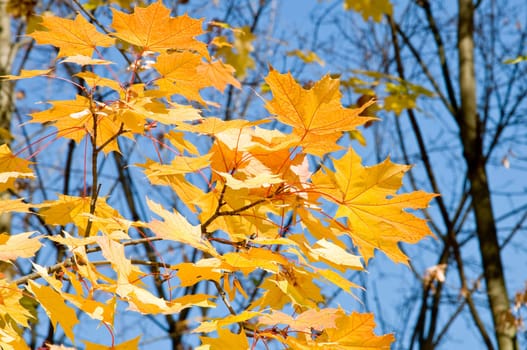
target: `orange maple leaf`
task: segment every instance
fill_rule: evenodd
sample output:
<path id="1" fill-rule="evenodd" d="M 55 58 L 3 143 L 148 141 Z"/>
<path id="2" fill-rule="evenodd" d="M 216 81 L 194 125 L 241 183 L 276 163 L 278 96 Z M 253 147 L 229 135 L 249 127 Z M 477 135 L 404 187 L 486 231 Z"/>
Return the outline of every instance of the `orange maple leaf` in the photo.
<path id="1" fill-rule="evenodd" d="M 79 14 L 78 14 L 74 20 L 71 20 L 53 16 L 46 16 L 42 17 L 41 25 L 46 28 L 46 31 L 36 31 L 28 35 L 33 38 L 40 44 L 50 44 L 59 48 L 58 57 L 81 55 L 91 57 L 96 46 L 109 47 L 115 44 L 115 40 L 107 35 L 97 31 L 94 25 L 90 23 Z"/>
<path id="2" fill-rule="evenodd" d="M 425 220 L 405 211 L 405 209 L 419 209 L 426 208 L 431 199 L 437 195 L 420 191 L 404 194 L 396 194 L 397 190 L 402 186 L 402 179 L 405 173 L 409 170 L 410 166 L 394 164 L 387 158 L 383 163 L 370 167 L 361 166 L 361 158 L 350 148 L 347 153 L 340 159 L 332 161 L 336 171 L 324 168 L 325 173 L 319 172 L 313 176 L 313 182 L 317 192 L 322 193 L 327 198 L 340 205 L 335 216 L 347 218 L 348 224 L 348 233 L 366 261 L 373 257 L 375 248 L 381 250 L 391 259 L 396 262 L 407 263 L 407 258 L 398 247 L 398 242 L 415 243 L 424 237 L 432 234 Z"/>
<path id="3" fill-rule="evenodd" d="M 293 132 L 303 137 L 309 134 L 313 136 L 328 136 L 355 129 L 355 128 L 374 118 L 360 117 L 361 112 L 373 102 L 367 103 L 360 108 L 352 109 L 343 107 L 341 103 L 341 94 L 339 90 L 339 80 L 326 76 L 316 83 L 309 89 L 305 89 L 296 82 L 290 73 L 282 75 L 272 68 L 265 80 L 268 84 L 273 94 L 273 99 L 267 102 L 266 107 L 280 121 L 294 128 Z"/>
<path id="4" fill-rule="evenodd" d="M 333 345 L 338 349 L 342 348 L 359 350 L 366 349 L 389 350 L 392 344 L 395 339 L 393 334 L 378 336 L 374 334 L 375 324 L 373 314 L 360 314 L 355 312 L 350 315 L 343 315 L 336 320 L 336 327 L 326 329 L 321 337 L 321 341 L 328 345 Z"/>
<path id="5" fill-rule="evenodd" d="M 161 0 L 160 0 L 144 8 L 140 7 L 136 7 L 133 14 L 126 14 L 112 8 L 113 16 L 113 20 L 112 25 L 116 32 L 113 35 L 135 46 L 142 48 L 143 51 L 157 51 L 176 50 L 195 51 L 208 58 L 209 55 L 206 44 L 195 39 L 195 37 L 205 33 L 202 29 L 202 20 L 193 19 L 186 15 L 175 18 L 170 18 L 170 10 L 164 6 Z"/>
<path id="6" fill-rule="evenodd" d="M 113 115 L 111 110 L 102 105 L 98 106 L 93 106 L 91 100 L 83 96 L 77 95 L 75 100 L 64 100 L 50 101 L 52 108 L 31 114 L 32 119 L 30 123 L 52 123 L 58 130 L 57 136 L 68 138 L 79 142 L 88 134 L 93 135 L 94 113 L 97 120 L 97 131 L 96 146 L 103 146 L 103 152 L 118 151 L 118 147 L 116 137 L 121 131 L 121 122 Z"/>

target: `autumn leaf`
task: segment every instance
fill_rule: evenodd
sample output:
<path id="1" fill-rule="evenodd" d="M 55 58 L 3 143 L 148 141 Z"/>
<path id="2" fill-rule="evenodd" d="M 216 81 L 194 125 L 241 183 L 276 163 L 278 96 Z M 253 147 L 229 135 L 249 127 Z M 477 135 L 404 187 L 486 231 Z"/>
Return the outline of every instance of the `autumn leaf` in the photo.
<path id="1" fill-rule="evenodd" d="M 27 213 L 30 212 L 30 208 L 34 206 L 33 205 L 24 203 L 22 198 L 18 199 L 10 199 L 0 200 L 0 214 L 6 213 L 9 212 L 23 212 Z"/>
<path id="2" fill-rule="evenodd" d="M 203 345 L 197 348 L 196 350 L 221 350 L 225 349 L 234 350 L 245 350 L 249 349 L 249 343 L 246 336 L 244 331 L 242 331 L 238 334 L 233 333 L 227 329 L 220 328 L 217 330 L 218 334 L 218 338 L 200 337 Z"/>
<path id="3" fill-rule="evenodd" d="M 0 76 L 0 78 L 6 79 L 9 80 L 18 80 L 36 77 L 50 74 L 53 70 L 52 69 L 40 70 L 26 70 L 22 69 L 18 75 L 4 75 Z"/>
<path id="4" fill-rule="evenodd" d="M 344 0 L 344 9 L 347 10 L 353 9 L 355 11 L 359 12 L 365 20 L 369 20 L 370 16 L 375 22 L 380 22 L 384 15 L 391 15 L 393 10 L 390 0 Z"/>
<path id="5" fill-rule="evenodd" d="M 180 286 L 182 287 L 191 286 L 201 281 L 206 280 L 210 280 L 218 282 L 220 281 L 222 275 L 220 265 L 218 259 L 203 259 L 195 263 L 189 263 L 185 262 L 174 265 L 171 268 L 177 271 L 176 273 L 180 281 Z"/>
<path id="6" fill-rule="evenodd" d="M 140 336 L 139 336 L 122 343 L 111 346 L 107 346 L 101 345 L 84 340 L 85 341 L 81 341 L 86 345 L 85 350 L 136 350 L 140 348 L 139 346 Z"/>
<path id="7" fill-rule="evenodd" d="M 246 321 L 262 314 L 260 312 L 252 311 L 247 311 L 247 310 L 235 315 L 229 315 L 222 318 L 217 319 L 213 320 L 209 320 L 201 323 L 199 326 L 192 330 L 192 333 L 207 333 L 218 330 L 219 331 L 222 327 L 241 322 Z"/>
<path id="8" fill-rule="evenodd" d="M 112 26 L 115 30 L 114 36 L 120 39 L 140 48 L 144 51 L 159 51 L 174 50 L 195 51 L 199 53 L 204 57 L 208 57 L 207 45 L 194 38 L 204 33 L 202 29 L 202 20 L 198 20 L 191 18 L 186 14 L 175 18 L 170 18 L 170 10 L 164 6 L 161 0 L 160 0 L 144 8 L 136 6 L 133 14 L 126 14 L 112 8 L 113 18 Z"/>
<path id="9" fill-rule="evenodd" d="M 176 212 L 170 212 L 162 208 L 162 206 L 148 199 L 147 200 L 147 204 L 152 211 L 164 219 L 164 221 L 154 220 L 144 225 L 150 229 L 159 237 L 187 244 L 193 247 L 208 253 L 216 257 L 218 254 L 212 245 L 206 240 L 201 237 L 201 231 L 200 226 L 193 226 L 180 214 Z"/>
<path id="10" fill-rule="evenodd" d="M 335 349 L 364 350 L 370 349 L 383 350 L 389 350 L 395 339 L 392 334 L 377 336 L 374 334 L 375 324 L 374 319 L 372 314 L 360 314 L 355 312 L 350 315 L 343 315 L 336 320 L 336 328 L 327 328 L 320 337 L 320 342 Z"/>
<path id="11" fill-rule="evenodd" d="M 300 50 L 296 49 L 298 50 L 294 50 L 286 52 L 287 57 L 288 56 L 293 56 L 297 57 L 305 63 L 307 63 L 307 64 L 316 62 L 317 63 L 321 66 L 325 65 L 324 61 L 314 52 L 312 51 L 304 51 Z"/>
<path id="12" fill-rule="evenodd" d="M 162 164 L 148 160 L 147 163 L 138 165 L 145 168 L 144 174 L 149 178 L 155 178 L 165 176 L 185 174 L 195 172 L 210 165 L 210 155 L 204 155 L 206 156 L 196 157 L 176 156 L 170 164 Z"/>
<path id="13" fill-rule="evenodd" d="M 407 258 L 398 247 L 398 242 L 415 243 L 431 233 L 426 221 L 406 211 L 408 209 L 419 209 L 426 208 L 431 199 L 437 195 L 418 191 L 401 195 L 396 193 L 402 185 L 402 177 L 410 168 L 409 166 L 394 164 L 387 158 L 383 163 L 370 167 L 361 166 L 361 158 L 350 148 L 342 158 L 333 161 L 334 171 L 327 168 L 316 173 L 313 177 L 313 184 L 324 197 L 338 204 L 339 208 L 336 213 L 336 218 L 346 218 L 348 225 L 347 231 L 367 263 L 373 255 L 375 249 L 381 250 L 391 259 L 396 262 L 407 263 Z"/>
<path id="14" fill-rule="evenodd" d="M 336 319 L 341 316 L 342 312 L 340 309 L 327 308 L 319 310 L 315 309 L 310 309 L 294 317 L 279 311 L 274 310 L 270 314 L 266 314 L 258 318 L 258 324 L 271 325 L 283 324 L 288 326 L 297 331 L 304 332 L 310 332 L 311 329 L 315 329 L 321 331 L 327 328 L 336 328 Z"/>
<path id="15" fill-rule="evenodd" d="M 81 66 L 92 65 L 106 65 L 113 64 L 113 62 L 108 60 L 98 59 L 91 58 L 90 56 L 79 55 L 75 55 L 73 56 L 69 56 L 59 62 L 62 63 L 73 63 L 77 64 Z"/>
<path id="16" fill-rule="evenodd" d="M 22 299 L 24 296 L 23 290 L 19 289 L 15 283 L 9 283 L 4 279 L 0 279 L 0 319 L 4 320 L 9 319 L 14 320 L 18 324 L 25 327 L 29 327 L 29 322 L 33 317 L 28 309 L 21 304 Z M 0 342 L 5 341 L 0 332 Z"/>
<path id="17" fill-rule="evenodd" d="M 205 103 L 199 92 L 205 86 L 202 82 L 202 78 L 198 72 L 197 68 L 201 63 L 201 56 L 192 52 L 185 51 L 183 52 L 176 52 L 168 54 L 167 53 L 161 54 L 157 59 L 157 63 L 153 65 L 162 77 L 156 80 L 156 83 L 162 91 L 166 91 L 170 94 L 178 94 L 190 100 L 197 101 L 204 105 Z"/>
<path id="18" fill-rule="evenodd" d="M 5 191 L 8 189 L 14 189 L 14 183 L 16 178 L 27 177 L 34 177 L 32 169 L 28 166 L 33 163 L 32 162 L 14 155 L 11 150 L 7 144 L 2 144 L 0 147 L 0 163 L 2 167 L 0 171 L 0 192 Z M 4 202 L 4 207 L 7 203 L 9 202 Z M 1 203 L 0 206 L 3 206 Z"/>
<path id="19" fill-rule="evenodd" d="M 290 73 L 282 75 L 272 68 L 265 80 L 273 93 L 273 100 L 266 102 L 266 108 L 280 121 L 293 127 L 293 132 L 303 137 L 309 134 L 316 136 L 329 136 L 354 129 L 372 119 L 365 117 L 360 117 L 360 113 L 371 104 L 366 104 L 360 108 L 355 109 L 345 108 L 341 105 L 341 94 L 339 90 L 339 80 L 326 76 L 309 89 L 305 89 L 296 82 Z"/>
<path id="20" fill-rule="evenodd" d="M 35 232 L 27 232 L 14 235 L 0 234 L 0 260 L 3 261 L 14 260 L 18 258 L 28 258 L 33 256 L 39 250 L 42 245 L 40 242 L 38 237 L 30 238 Z"/>
<path id="21" fill-rule="evenodd" d="M 107 35 L 97 31 L 94 25 L 88 22 L 82 15 L 78 14 L 73 20 L 52 16 L 43 16 L 40 24 L 46 29 L 43 31 L 35 31 L 28 35 L 33 38 L 40 44 L 50 44 L 59 48 L 58 57 L 82 55 L 91 57 L 97 46 L 108 47 L 114 45 L 115 40 Z"/>
<path id="22" fill-rule="evenodd" d="M 75 100 L 68 100 L 50 101 L 52 108 L 31 114 L 32 118 L 31 123 L 52 123 L 58 130 L 57 136 L 75 140 L 76 142 L 80 142 L 87 134 L 93 135 L 94 125 L 94 117 L 97 121 L 97 133 L 96 146 L 102 147 L 104 145 L 103 151 L 107 152 L 118 150 L 117 144 L 115 138 L 121 131 L 121 123 L 112 116 L 104 105 L 97 106 L 93 105 L 90 99 L 83 96 L 77 95 Z"/>
<path id="23" fill-rule="evenodd" d="M 54 225 L 66 225 L 72 223 L 77 227 L 79 236 L 85 236 L 87 226 L 89 219 L 91 197 L 81 197 L 62 195 L 59 194 L 57 200 L 52 200 L 43 202 L 39 213 L 43 216 L 46 223 Z M 97 200 L 97 204 L 93 215 L 100 218 L 119 219 L 123 219 L 117 211 L 108 205 L 105 198 L 99 197 Z M 105 230 L 107 226 L 105 223 L 99 223 L 94 220 L 90 235 L 96 235 L 99 230 Z"/>
<path id="24" fill-rule="evenodd" d="M 288 261 L 282 255 L 275 253 L 268 249 L 262 248 L 252 248 L 245 252 L 230 252 L 223 255 L 222 260 L 227 264 L 233 268 L 233 270 L 237 270 L 247 274 L 259 268 L 274 273 L 278 273 L 279 271 L 280 264 L 287 265 Z"/>
<path id="25" fill-rule="evenodd" d="M 197 71 L 199 75 L 203 77 L 208 86 L 211 86 L 215 88 L 219 91 L 223 93 L 227 85 L 229 84 L 239 89 L 241 88 L 241 84 L 237 79 L 232 76 L 235 70 L 232 66 L 224 63 L 219 60 L 217 60 L 210 62 L 203 62 L 197 67 Z"/>
<path id="26" fill-rule="evenodd" d="M 60 324 L 65 333 L 68 338 L 74 341 L 73 327 L 80 322 L 79 321 L 74 310 L 66 305 L 60 293 L 47 286 L 37 284 L 37 283 L 31 280 L 28 283 L 27 288 L 35 297 L 40 304 L 44 308 L 52 323 L 54 328 L 56 329 L 57 323 Z"/>
<path id="27" fill-rule="evenodd" d="M 197 101 L 204 105 L 206 104 L 199 91 L 208 87 L 213 87 L 222 92 L 223 92 L 228 83 L 240 89 L 240 84 L 233 76 L 234 69 L 229 65 L 224 64 L 220 61 L 206 62 L 202 61 L 202 57 L 196 53 L 184 51 L 184 52 L 163 53 L 158 57 L 154 67 L 162 77 L 156 80 L 159 89 L 169 94 L 178 94 L 190 100 Z"/>
<path id="28" fill-rule="evenodd" d="M 253 43 L 256 37 L 248 25 L 244 27 L 233 30 L 234 42 L 233 44 L 222 42 L 217 52 L 218 55 L 224 57 L 226 62 L 234 68 L 238 79 L 242 79 L 246 76 L 249 69 L 253 69 L 255 66 L 255 62 L 251 54 L 254 50 L 254 46 Z"/>

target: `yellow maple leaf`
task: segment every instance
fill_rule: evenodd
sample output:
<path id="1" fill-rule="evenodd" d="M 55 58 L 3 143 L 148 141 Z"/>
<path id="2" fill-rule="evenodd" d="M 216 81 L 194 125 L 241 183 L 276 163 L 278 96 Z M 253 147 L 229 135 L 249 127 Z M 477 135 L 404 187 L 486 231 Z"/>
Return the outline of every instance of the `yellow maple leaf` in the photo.
<path id="1" fill-rule="evenodd" d="M 15 235 L 0 234 L 0 260 L 3 261 L 14 260 L 20 257 L 23 258 L 28 258 L 33 256 L 39 250 L 42 245 L 40 242 L 38 237 L 30 238 L 35 232 L 27 232 Z"/>
<path id="2" fill-rule="evenodd" d="M 187 14 L 174 18 L 170 18 L 170 10 L 164 6 L 161 0 L 160 0 L 144 8 L 136 6 L 133 14 L 126 14 L 112 8 L 113 16 L 112 27 L 116 30 L 113 35 L 135 46 L 142 48 L 143 51 L 155 51 L 178 50 L 195 51 L 199 53 L 203 56 L 208 57 L 208 52 L 206 44 L 194 39 L 205 32 L 202 29 L 202 20 L 192 19 Z"/>
<path id="3" fill-rule="evenodd" d="M 106 346 L 94 343 L 87 341 L 84 340 L 83 342 L 86 346 L 85 350 L 136 350 L 140 348 L 139 346 L 140 336 L 134 338 L 119 344 L 111 346 Z"/>
<path id="4" fill-rule="evenodd" d="M 12 319 L 18 324 L 25 327 L 29 327 L 29 320 L 33 318 L 29 310 L 22 305 L 21 301 L 24 296 L 23 290 L 19 289 L 15 283 L 9 283 L 4 279 L 0 279 L 0 320 Z"/>
<path id="5" fill-rule="evenodd" d="M 375 22 L 380 22 L 384 14 L 391 15 L 393 10 L 390 0 L 344 0 L 344 9 L 348 10 L 352 9 L 360 13 L 365 21 L 372 17 Z"/>
<path id="6" fill-rule="evenodd" d="M 255 68 L 255 62 L 251 54 L 254 50 L 253 43 L 256 37 L 251 31 L 249 25 L 244 27 L 233 30 L 234 42 L 232 45 L 228 44 L 222 44 L 218 51 L 217 50 L 218 55 L 224 57 L 226 62 L 230 65 L 233 66 L 236 71 L 236 75 L 239 79 L 243 79 L 246 75 L 248 70 Z"/>
<path id="7" fill-rule="evenodd" d="M 60 293 L 48 286 L 40 285 L 30 279 L 28 282 L 27 289 L 34 295 L 36 299 L 44 309 L 49 317 L 55 329 L 56 329 L 57 323 L 60 324 L 65 333 L 68 338 L 74 341 L 73 327 L 80 322 L 79 321 L 74 310 L 66 305 L 63 298 Z"/>
<path id="8" fill-rule="evenodd" d="M 156 83 L 162 91 L 166 91 L 170 94 L 179 94 L 189 100 L 196 101 L 205 104 L 199 92 L 205 85 L 202 78 L 197 69 L 200 64 L 202 59 L 200 55 L 186 51 L 181 52 L 163 53 L 157 58 L 157 62 L 154 66 L 161 76 L 161 78 L 156 80 Z"/>
<path id="9" fill-rule="evenodd" d="M 212 280 L 218 282 L 220 281 L 222 274 L 217 262 L 210 261 L 213 259 L 203 259 L 195 263 L 186 263 L 186 262 L 171 266 L 171 268 L 177 271 L 176 273 L 180 281 L 180 286 L 184 287 L 193 285 L 203 280 Z"/>
<path id="10" fill-rule="evenodd" d="M 159 56 L 154 67 L 162 77 L 156 80 L 156 84 L 161 90 L 171 94 L 178 94 L 183 96 L 189 100 L 197 101 L 205 105 L 205 102 L 200 95 L 200 90 L 211 87 L 223 92 L 228 83 L 240 89 L 240 83 L 233 76 L 234 68 L 220 61 L 207 62 L 203 61 L 201 56 L 192 52 L 184 51 L 180 52 L 164 53 Z"/>
<path id="11" fill-rule="evenodd" d="M 152 211 L 164 219 L 164 221 L 154 220 L 144 225 L 150 229 L 159 237 L 176 241 L 187 244 L 193 247 L 208 253 L 214 256 L 218 256 L 218 254 L 213 246 L 205 239 L 201 237 L 201 230 L 200 226 L 193 226 L 180 214 L 176 212 L 171 212 L 166 210 L 160 205 L 148 199 L 147 200 L 147 204 Z"/>
<path id="12" fill-rule="evenodd" d="M 113 64 L 113 62 L 111 61 L 100 59 L 95 59 L 88 56 L 81 55 L 79 54 L 80 55 L 69 56 L 59 62 L 62 64 L 63 63 L 74 63 L 82 66 L 89 65 L 106 65 Z"/>
<path id="13" fill-rule="evenodd" d="M 4 350 L 30 350 L 21 334 L 23 332 L 15 325 L 11 323 L 8 323 L 0 329 L 0 347 Z"/>
<path id="14" fill-rule="evenodd" d="M 225 349 L 234 350 L 246 350 L 250 348 L 249 343 L 244 331 L 242 331 L 238 334 L 234 334 L 227 329 L 220 328 L 217 330 L 218 338 L 200 337 L 203 345 L 197 348 L 197 350 L 221 350 Z"/>
<path id="15" fill-rule="evenodd" d="M 265 80 L 273 93 L 273 100 L 266 102 L 266 108 L 280 121 L 293 127 L 293 132 L 303 137 L 309 134 L 316 136 L 330 136 L 354 129 L 372 119 L 367 117 L 360 117 L 361 112 L 373 102 L 368 103 L 357 109 L 344 108 L 341 103 L 341 94 L 339 88 L 339 80 L 326 76 L 316 83 L 309 89 L 305 89 L 296 82 L 290 73 L 282 75 L 272 68 Z"/>
<path id="16" fill-rule="evenodd" d="M 144 174 L 149 178 L 153 176 L 153 178 L 165 176 L 184 174 L 195 172 L 201 169 L 208 167 L 210 163 L 210 155 L 209 154 L 199 157 L 176 156 L 170 164 L 161 164 L 157 162 L 147 161 L 147 163 L 138 165 L 145 168 Z"/>
<path id="17" fill-rule="evenodd" d="M 235 87 L 239 89 L 241 88 L 241 84 L 237 79 L 232 76 L 235 70 L 232 66 L 224 63 L 218 60 L 211 62 L 203 62 L 197 67 L 197 71 L 199 75 L 203 78 L 208 86 L 212 86 L 219 91 L 223 93 L 227 85 L 230 84 Z"/>
<path id="18" fill-rule="evenodd" d="M 240 271 L 247 274 L 259 268 L 274 273 L 278 273 L 281 265 L 287 265 L 288 261 L 283 256 L 268 249 L 262 248 L 251 248 L 245 252 L 230 252 L 223 255 L 222 260 L 227 264 L 233 268 L 230 269 Z"/>
<path id="19" fill-rule="evenodd" d="M 34 205 L 24 203 L 22 198 L 18 198 L 20 199 L 12 199 L 0 200 L 0 214 L 6 213 L 9 212 L 23 212 L 27 213 L 30 212 L 30 208 L 34 206 Z"/>
<path id="20" fill-rule="evenodd" d="M 22 69 L 18 75 L 4 75 L 0 76 L 0 78 L 1 78 L 9 80 L 17 80 L 31 78 L 38 76 L 46 75 L 50 74 L 53 70 L 52 69 L 42 70 L 26 70 Z"/>
<path id="21" fill-rule="evenodd" d="M 96 46 L 109 47 L 114 45 L 115 40 L 107 35 L 97 31 L 94 25 L 88 22 L 82 15 L 78 14 L 73 21 L 71 20 L 53 16 L 44 16 L 40 24 L 47 30 L 43 31 L 35 31 L 28 35 L 33 38 L 40 44 L 50 44 L 59 48 L 58 57 L 82 55 L 91 57 Z"/>
<path id="22" fill-rule="evenodd" d="M 40 213 L 44 218 L 45 222 L 52 225 L 66 225 L 72 223 L 76 225 L 78 229 L 79 236 L 84 236 L 89 218 L 91 197 L 81 197 L 62 195 L 59 194 L 57 200 L 51 200 L 42 203 Z M 93 215 L 96 217 L 120 220 L 123 220 L 119 212 L 108 205 L 104 197 L 98 197 L 95 211 Z M 90 235 L 96 235 L 99 230 L 107 231 L 105 222 L 98 222 L 94 219 Z"/>
<path id="23" fill-rule="evenodd" d="M 374 332 L 375 326 L 374 318 L 372 314 L 360 314 L 355 312 L 350 315 L 343 315 L 336 320 L 336 328 L 327 328 L 318 340 L 322 343 L 335 349 L 362 350 L 370 349 L 383 350 L 389 350 L 395 339 L 393 335 L 389 334 L 381 336 L 376 336 Z"/>
<path id="24" fill-rule="evenodd" d="M 338 309 L 329 308 L 325 309 L 310 309 L 305 311 L 294 317 L 276 310 L 272 310 L 270 314 L 266 314 L 258 318 L 258 324 L 271 325 L 284 324 L 289 326 L 292 330 L 303 332 L 309 332 L 313 329 L 321 331 L 327 328 L 335 328 L 336 326 L 335 320 L 343 313 Z"/>
<path id="25" fill-rule="evenodd" d="M 425 220 L 418 217 L 404 210 L 426 208 L 430 200 L 437 195 L 418 191 L 406 194 L 400 194 L 396 193 L 402 185 L 403 174 L 409 170 L 410 166 L 394 164 L 387 158 L 383 163 L 370 167 L 361 166 L 361 158 L 350 148 L 342 158 L 333 161 L 335 172 L 328 169 L 317 172 L 313 177 L 313 183 L 318 193 L 322 193 L 326 198 L 340 205 L 335 216 L 347 218 L 348 226 L 347 231 L 367 263 L 373 255 L 375 249 L 381 250 L 391 259 L 396 262 L 407 263 L 407 258 L 398 247 L 398 242 L 416 243 L 431 232 Z"/>
<path id="26" fill-rule="evenodd" d="M 104 286 L 106 290 L 114 292 L 120 297 L 128 302 L 130 310 L 136 311 L 145 314 L 170 314 L 177 313 L 186 308 L 194 306 L 205 307 L 213 307 L 216 305 L 208 300 L 213 296 L 202 294 L 198 294 L 186 295 L 182 297 L 168 301 L 155 296 L 149 291 L 137 285 L 140 277 L 144 275 L 141 270 L 134 266 L 124 253 L 124 246 L 106 236 L 97 236 L 96 240 L 100 247 L 103 255 L 111 264 L 117 275 L 117 281 L 109 286 Z"/>
<path id="27" fill-rule="evenodd" d="M 192 330 L 192 333 L 208 333 L 213 331 L 218 330 L 222 327 L 230 325 L 236 323 L 246 321 L 262 314 L 259 312 L 246 310 L 236 315 L 229 315 L 222 318 L 201 322 L 199 326 Z"/>
<path id="28" fill-rule="evenodd" d="M 0 192 L 5 191 L 8 189 L 14 189 L 14 183 L 16 178 L 25 177 L 33 177 L 33 172 L 29 165 L 33 163 L 25 159 L 15 156 L 7 144 L 2 144 L 0 147 L 0 163 L 2 167 L 0 171 Z"/>
<path id="29" fill-rule="evenodd" d="M 43 111 L 31 114 L 32 118 L 31 123 L 52 123 L 58 130 L 57 136 L 72 139 L 79 143 L 87 134 L 93 135 L 94 118 L 97 118 L 97 133 L 96 146 L 100 147 L 104 145 L 103 151 L 107 152 L 112 151 L 117 151 L 118 147 L 115 137 L 120 131 L 121 127 L 121 123 L 109 112 L 105 106 L 93 106 L 90 99 L 83 96 L 77 95 L 75 100 L 60 100 L 48 102 L 53 106 L 51 108 Z"/>

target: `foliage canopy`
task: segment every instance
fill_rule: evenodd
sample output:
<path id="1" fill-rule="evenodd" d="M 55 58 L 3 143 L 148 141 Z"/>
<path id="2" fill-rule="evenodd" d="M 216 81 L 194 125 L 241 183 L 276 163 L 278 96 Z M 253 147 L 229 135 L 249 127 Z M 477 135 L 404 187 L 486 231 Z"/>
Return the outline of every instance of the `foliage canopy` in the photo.
<path id="1" fill-rule="evenodd" d="M 10 80 L 39 77 L 66 80 L 78 91 L 73 99 L 48 101 L 51 107 L 31 114 L 31 122 L 53 126 L 52 140 L 66 138 L 86 147 L 85 186 L 81 195 L 57 194 L 57 198 L 33 203 L 22 197 L 0 201 L 0 213 L 12 212 L 38 216 L 55 234 L 27 232 L 0 235 L 0 259 L 7 262 L 32 258 L 43 245 L 56 244 L 64 251 L 56 266 L 33 266 L 36 273 L 13 280 L 5 274 L 0 281 L 0 345 L 7 350 L 28 348 L 20 332 L 35 321 L 34 301 L 42 306 L 54 327 L 60 326 L 69 340 L 75 344 L 80 336 L 74 332 L 79 320 L 78 311 L 99 322 L 112 332 L 118 303 L 125 302 L 130 311 L 148 315 L 177 314 L 188 308 L 214 308 L 221 304 L 214 316 L 198 320 L 187 331 L 200 335 L 201 349 L 246 348 L 262 342 L 277 341 L 290 348 L 389 349 L 395 337 L 391 334 L 376 336 L 373 315 L 326 307 L 321 285 L 332 284 L 352 295 L 356 285 L 343 276 L 348 269 L 361 271 L 379 249 L 395 262 L 408 263 L 397 243 L 415 243 L 430 233 L 426 221 L 407 211 L 425 208 L 435 195 L 423 192 L 397 194 L 409 166 L 396 164 L 389 159 L 372 167 L 363 166 L 359 155 L 351 148 L 343 148 L 337 141 L 375 118 L 361 115 L 374 101 L 353 109 L 342 106 L 339 80 L 326 76 L 308 88 L 301 86 L 290 73 L 282 74 L 271 67 L 265 80 L 272 97 L 262 97 L 269 115 L 255 120 L 225 120 L 203 115 L 203 110 L 216 107 L 215 102 L 206 100 L 203 92 L 211 88 L 221 92 L 229 85 L 240 89 L 234 67 L 215 56 L 220 40 L 227 49 L 234 44 L 213 37 L 208 43 L 201 40 L 203 21 L 185 15 L 173 18 L 160 0 L 146 7 L 137 7 L 131 15 L 112 9 L 113 21 L 103 33 L 80 13 L 73 20 L 44 15 L 37 30 L 29 34 L 38 43 L 56 46 L 58 63 L 75 67 L 69 76 L 59 76 L 51 70 L 24 71 Z M 147 197 L 141 198 L 155 218 L 149 221 L 128 219 L 101 194 L 100 163 L 113 152 L 120 153 L 122 139 L 153 147 L 160 157 L 137 164 L 152 185 L 172 191 L 185 208 L 172 209 Z M 0 189 L 18 195 L 17 179 L 36 178 L 29 161 L 2 144 Z M 179 264 L 166 264 L 160 248 L 168 240 L 193 250 L 194 261 L 184 256 Z M 120 76 L 114 72 L 124 65 L 100 48 L 118 47 L 128 62 L 128 73 Z M 144 279 L 153 275 L 161 279 L 161 289 L 169 291 L 166 298 L 158 295 Z M 131 258 L 128 248 L 143 245 L 154 260 Z M 244 289 L 256 271 L 266 271 L 261 283 L 254 282 L 254 291 Z M 118 345 L 112 344 L 111 349 L 137 348 L 140 337 Z M 195 293 L 198 285 L 209 284 L 215 292 Z M 152 136 L 162 123 L 170 129 L 159 137 Z M 101 349 L 106 347 L 85 341 L 86 349 Z M 324 159 L 323 165 L 314 166 L 310 159 Z M 245 306 L 241 312 L 234 310 L 234 301 Z M 247 55 L 247 44 L 238 49 L 239 55 Z M 171 159 L 164 159 L 159 152 L 168 151 Z"/>

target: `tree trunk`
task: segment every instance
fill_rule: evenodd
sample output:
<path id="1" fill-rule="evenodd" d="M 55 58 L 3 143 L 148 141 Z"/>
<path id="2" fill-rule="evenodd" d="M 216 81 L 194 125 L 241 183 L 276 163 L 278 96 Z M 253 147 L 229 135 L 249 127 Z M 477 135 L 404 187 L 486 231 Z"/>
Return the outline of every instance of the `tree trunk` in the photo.
<path id="1" fill-rule="evenodd" d="M 510 307 L 501 259 L 496 224 L 493 213 L 483 150 L 482 130 L 483 126 L 477 113 L 476 84 L 474 61 L 474 44 L 473 33 L 474 7 L 471 0 L 459 0 L 458 44 L 459 62 L 459 81 L 461 105 L 457 118 L 464 150 L 464 156 L 466 163 L 474 212 L 482 262 L 487 290 L 487 295 L 494 323 L 494 328 L 499 350 L 510 350 L 517 349 L 516 336 L 516 329 L 510 318 Z"/>
<path id="2" fill-rule="evenodd" d="M 11 43 L 10 28 L 10 17 L 6 11 L 7 0 L 0 0 L 0 75 L 10 74 L 10 64 L 11 60 L 10 55 L 11 50 L 10 47 Z M 11 107 L 12 97 L 12 85 L 10 81 L 0 80 L 0 145 L 9 143 L 9 139 L 6 135 L 10 128 L 12 105 Z M 0 233 L 5 232 L 10 232 L 10 215 L 7 213 L 0 215 Z M 5 199 L 9 194 L 0 192 L 0 199 Z"/>

